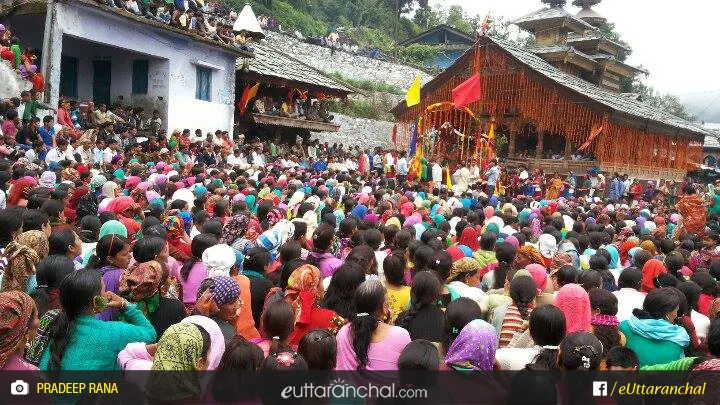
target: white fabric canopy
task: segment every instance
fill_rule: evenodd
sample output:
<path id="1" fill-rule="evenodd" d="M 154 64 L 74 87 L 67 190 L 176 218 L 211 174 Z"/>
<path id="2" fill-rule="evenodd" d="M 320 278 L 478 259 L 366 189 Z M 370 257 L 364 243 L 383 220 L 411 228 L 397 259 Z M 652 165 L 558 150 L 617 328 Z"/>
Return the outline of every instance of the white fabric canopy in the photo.
<path id="1" fill-rule="evenodd" d="M 265 37 L 265 35 L 257 20 L 257 18 L 252 8 L 249 4 L 246 4 L 238 16 L 233 26 L 233 32 L 240 32 L 244 31 L 252 34 L 252 36 L 258 38 L 256 39 L 261 39 Z"/>

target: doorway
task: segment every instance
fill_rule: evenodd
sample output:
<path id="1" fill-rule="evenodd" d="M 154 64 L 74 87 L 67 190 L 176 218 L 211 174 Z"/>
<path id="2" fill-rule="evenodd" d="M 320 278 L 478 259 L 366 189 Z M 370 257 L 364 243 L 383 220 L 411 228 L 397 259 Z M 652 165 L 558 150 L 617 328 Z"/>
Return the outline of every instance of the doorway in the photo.
<path id="1" fill-rule="evenodd" d="M 111 98 L 110 90 L 111 86 L 111 61 L 107 60 L 95 60 L 93 63 L 93 100 L 96 104 L 103 103 L 109 106 Z"/>

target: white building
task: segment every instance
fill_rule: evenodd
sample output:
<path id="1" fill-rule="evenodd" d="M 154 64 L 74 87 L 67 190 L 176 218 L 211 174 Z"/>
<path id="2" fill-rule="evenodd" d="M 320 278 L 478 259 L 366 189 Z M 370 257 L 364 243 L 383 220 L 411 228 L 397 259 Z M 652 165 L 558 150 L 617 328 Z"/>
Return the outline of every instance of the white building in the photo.
<path id="1" fill-rule="evenodd" d="M 232 131 L 235 94 L 235 67 L 237 58 L 252 58 L 252 53 L 199 37 L 161 23 L 115 10 L 91 0 L 30 0 L 21 2 L 2 20 L 20 40 L 23 47 L 31 47 L 42 50 L 41 68 L 46 78 L 46 99 L 55 105 L 61 95 L 78 100 L 93 100 L 97 103 L 130 105 L 143 107 L 148 115 L 158 109 L 168 132 L 174 129 L 201 129 L 205 132 L 217 130 Z"/>

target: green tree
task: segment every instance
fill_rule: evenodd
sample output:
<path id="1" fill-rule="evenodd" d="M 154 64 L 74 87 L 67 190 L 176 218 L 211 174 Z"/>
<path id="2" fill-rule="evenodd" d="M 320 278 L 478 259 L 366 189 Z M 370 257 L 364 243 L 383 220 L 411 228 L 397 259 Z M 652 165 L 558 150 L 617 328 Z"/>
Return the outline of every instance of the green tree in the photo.
<path id="1" fill-rule="evenodd" d="M 695 118 L 680 101 L 678 97 L 672 94 L 659 92 L 652 87 L 647 85 L 638 79 L 633 82 L 630 92 L 639 94 L 641 101 L 642 101 L 654 107 L 683 119 L 690 121 L 694 120 Z"/>

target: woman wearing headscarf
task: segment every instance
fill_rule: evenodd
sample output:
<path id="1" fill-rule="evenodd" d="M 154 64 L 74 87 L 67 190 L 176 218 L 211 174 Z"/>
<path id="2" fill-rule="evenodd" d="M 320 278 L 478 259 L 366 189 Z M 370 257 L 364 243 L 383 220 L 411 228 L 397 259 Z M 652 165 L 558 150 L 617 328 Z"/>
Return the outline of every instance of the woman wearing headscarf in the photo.
<path id="1" fill-rule="evenodd" d="M 209 335 L 201 327 L 194 324 L 182 322 L 171 326 L 159 340 L 150 372 L 147 379 L 146 388 L 146 395 L 152 400 L 162 403 L 201 403 L 202 387 L 200 371 L 208 370 L 208 356 L 211 345 Z"/>
<path id="2" fill-rule="evenodd" d="M 549 277 L 552 284 L 552 291 L 558 291 L 560 287 L 557 282 L 557 274 L 560 269 L 561 268 L 568 265 L 576 268 L 574 260 L 572 256 L 561 249 L 565 244 L 561 244 L 559 249 L 553 257 L 552 263 L 549 268 Z M 573 244 L 569 243 L 571 245 Z"/>
<path id="3" fill-rule="evenodd" d="M 179 300 L 165 297 L 162 290 L 168 280 L 169 272 L 158 262 L 154 260 L 142 263 L 138 263 L 122 272 L 120 280 L 119 291 L 121 296 L 125 298 L 130 302 L 136 303 L 154 327 L 158 336 L 162 335 L 168 327 L 182 320 L 186 316 L 184 306 Z"/>
<path id="4" fill-rule="evenodd" d="M 250 224 L 250 217 L 243 213 L 239 213 L 231 217 L 228 222 L 223 228 L 222 232 L 222 236 L 218 243 L 224 243 L 229 245 L 243 254 L 247 253 L 248 250 L 254 246 L 254 244 L 244 237 Z"/>
<path id="5" fill-rule="evenodd" d="M 163 223 L 163 225 L 167 231 L 167 238 L 170 249 L 170 256 L 181 262 L 186 262 L 192 255 L 190 239 L 184 229 L 184 222 L 179 216 L 168 216 Z"/>
<path id="6" fill-rule="evenodd" d="M 324 296 L 321 273 L 317 267 L 306 264 L 294 270 L 290 275 L 284 298 L 292 307 L 295 314 L 294 329 L 289 338 L 289 344 L 298 345 L 303 336 L 314 329 L 329 329 L 334 335 L 345 324 L 345 320 L 333 311 L 319 306 Z"/>
<path id="7" fill-rule="evenodd" d="M 107 181 L 102 185 L 101 190 L 100 196 L 102 199 L 98 206 L 98 211 L 103 212 L 107 210 L 108 205 L 112 200 L 120 195 L 120 189 L 116 182 L 111 181 Z"/>
<path id="8" fill-rule="evenodd" d="M 37 286 L 36 277 L 36 265 L 44 258 L 48 255 L 49 248 L 48 239 L 45 233 L 41 231 L 33 230 L 21 234 L 13 241 L 6 246 L 3 256 L 7 259 L 8 263 L 2 276 L 2 291 L 20 290 L 29 294 L 33 292 Z"/>
<path id="9" fill-rule="evenodd" d="M 467 380 L 467 387 L 459 387 L 454 391 L 462 397 L 453 397 L 459 403 L 471 403 L 478 389 L 482 390 L 484 401 L 495 403 L 504 403 L 506 395 L 503 387 L 494 380 L 492 374 L 488 374 L 493 368 L 498 342 L 496 331 L 492 326 L 483 320 L 477 319 L 465 325 L 450 346 L 444 359 L 444 364 L 452 370 L 458 371 L 467 378 L 453 380 L 461 384 Z M 463 394 L 467 397 L 462 398 Z"/>
<path id="10" fill-rule="evenodd" d="M 77 209 L 80 202 L 82 198 L 86 196 L 89 192 L 88 187 L 82 186 L 75 189 L 72 193 L 69 200 L 64 209 L 64 213 L 66 218 L 69 223 L 74 223 L 78 220 L 83 218 L 77 218 Z"/>
<path id="11" fill-rule="evenodd" d="M 513 268 L 519 269 L 524 268 L 528 265 L 534 263 L 545 265 L 543 257 L 538 251 L 538 250 L 531 246 L 527 245 L 519 247 L 516 251 L 515 259 L 513 263 Z"/>
<path id="12" fill-rule="evenodd" d="M 39 369 L 26 361 L 23 357 L 26 346 L 33 340 L 39 324 L 36 307 L 32 298 L 23 292 L 19 291 L 5 291 L 0 294 L 0 371 L 31 371 Z"/>
<path id="13" fill-rule="evenodd" d="M 459 239 L 458 244 L 467 246 L 474 252 L 480 250 L 480 245 L 477 233 L 477 231 L 472 227 L 469 226 L 464 228 Z"/>
<path id="14" fill-rule="evenodd" d="M 29 176 L 25 176 L 13 182 L 7 198 L 7 206 L 10 207 L 17 206 L 22 207 L 26 207 L 28 202 L 28 192 L 38 184 L 36 179 Z"/>
<path id="15" fill-rule="evenodd" d="M 118 221 L 119 221 L 125 226 L 129 238 L 132 239 L 135 234 L 140 231 L 141 225 L 134 219 L 135 215 L 139 216 L 140 220 L 144 219 L 144 215 L 142 210 L 139 205 L 137 205 L 131 197 L 123 196 L 113 199 L 107 206 L 107 211 L 115 213 Z"/>
<path id="16" fill-rule="evenodd" d="M 558 307 L 563 313 L 566 319 L 566 334 L 577 332 L 592 332 L 591 319 L 592 311 L 588 293 L 578 284 L 571 283 L 561 287 L 556 296 L 554 305 Z"/>
<path id="17" fill-rule="evenodd" d="M 488 295 L 479 288 L 481 279 L 479 275 L 480 265 L 475 259 L 468 257 L 463 257 L 458 260 L 453 262 L 451 270 L 446 282 L 448 288 L 456 292 L 459 297 L 464 297 L 469 298 L 476 302 L 484 315 L 488 310 Z"/>
<path id="18" fill-rule="evenodd" d="M 660 260 L 656 259 L 649 259 L 644 265 L 642 269 L 642 279 L 641 292 L 647 293 L 656 288 L 656 279 L 662 274 L 668 272 L 664 265 Z"/>
<path id="19" fill-rule="evenodd" d="M 240 296 L 240 286 L 233 278 L 226 276 L 218 276 L 206 279 L 202 282 L 198 291 L 198 296 L 195 308 L 195 313 L 209 317 L 216 322 L 220 328 L 225 338 L 225 342 L 229 342 L 236 334 L 235 325 L 241 306 L 251 304 L 243 302 Z"/>
<path id="20" fill-rule="evenodd" d="M 51 191 L 55 189 L 56 182 L 57 180 L 57 176 L 55 172 L 50 171 L 46 171 L 41 174 L 39 182 L 39 187 L 44 188 L 51 190 Z"/>
<path id="21" fill-rule="evenodd" d="M 189 324 L 197 326 L 202 334 L 209 336 L 209 347 L 207 355 L 207 370 L 211 371 L 217 369 L 225 350 L 225 341 L 222 332 L 216 323 L 208 317 L 198 315 L 194 315 L 185 318 L 177 324 Z M 159 349 L 160 343 L 154 344 L 149 344 L 142 342 L 135 342 L 127 345 L 118 355 L 118 363 L 121 369 L 125 371 L 148 371 L 152 369 L 154 360 Z M 148 373 L 126 373 L 126 380 L 134 383 L 144 390 L 147 382 Z"/>
<path id="22" fill-rule="evenodd" d="M 620 251 L 619 249 L 620 257 L 620 265 L 625 268 L 630 266 L 630 253 L 629 255 L 630 250 L 638 246 L 638 242 L 634 239 L 632 240 L 628 239 L 623 242 L 620 246 Z"/>

